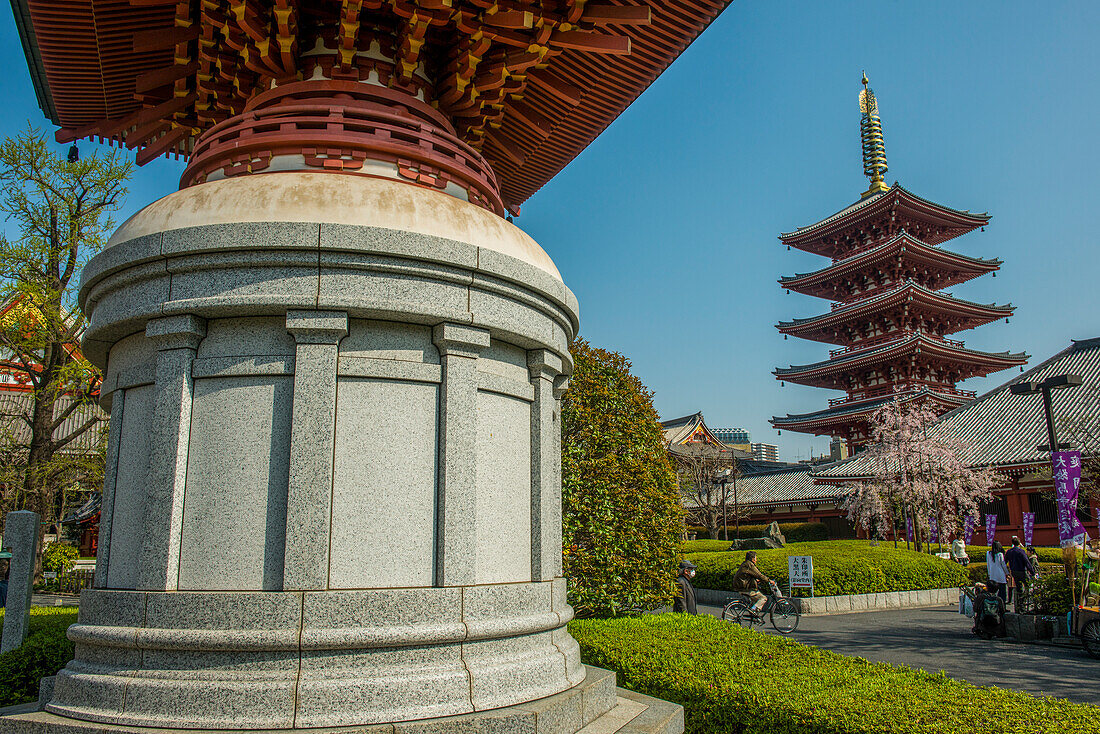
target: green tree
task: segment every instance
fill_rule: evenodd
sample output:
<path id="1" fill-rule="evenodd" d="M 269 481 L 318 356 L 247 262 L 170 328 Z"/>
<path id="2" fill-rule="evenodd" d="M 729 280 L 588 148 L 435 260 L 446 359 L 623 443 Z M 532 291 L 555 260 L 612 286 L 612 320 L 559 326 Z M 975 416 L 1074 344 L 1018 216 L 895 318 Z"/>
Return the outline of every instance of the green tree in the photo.
<path id="1" fill-rule="evenodd" d="M 4 509 L 29 509 L 40 513 L 45 524 L 55 523 L 65 489 L 78 481 L 89 487 L 101 482 L 102 452 L 86 448 L 93 444 L 106 417 L 93 405 L 102 376 L 84 357 L 77 346 L 86 324 L 75 303 L 81 270 L 87 259 L 102 249 L 114 225 L 109 214 L 119 207 L 132 165 L 113 152 L 70 160 L 53 153 L 42 134 L 31 127 L 0 144 L 0 209 L 10 223 L 0 238 L 0 368 L 24 384 L 30 402 L 8 400 L 4 408 L 6 444 L 0 452 L 9 497 L 4 497 Z"/>
<path id="2" fill-rule="evenodd" d="M 571 347 L 575 368 L 562 407 L 563 558 L 565 574 L 569 579 L 569 600 L 579 617 L 614 616 L 655 608 L 671 602 L 684 519 L 674 471 L 670 464 L 650 391 L 630 371 L 630 363 L 623 355 L 595 348 L 579 338 Z"/>

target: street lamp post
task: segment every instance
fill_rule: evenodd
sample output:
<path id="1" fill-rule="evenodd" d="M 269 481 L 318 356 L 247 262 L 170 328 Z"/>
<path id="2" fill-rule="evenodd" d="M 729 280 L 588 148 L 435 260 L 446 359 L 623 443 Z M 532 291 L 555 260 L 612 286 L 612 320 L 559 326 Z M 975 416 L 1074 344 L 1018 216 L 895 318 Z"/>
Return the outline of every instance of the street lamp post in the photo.
<path id="1" fill-rule="evenodd" d="M 1052 406 L 1052 390 L 1075 387 L 1083 385 L 1083 377 L 1076 375 L 1061 375 L 1048 378 L 1041 382 L 1023 381 L 1010 385 L 1010 394 L 1021 395 L 1041 393 L 1042 397 L 1048 440 L 1048 444 L 1037 447 L 1037 450 L 1053 452 L 1070 448 L 1069 444 L 1059 444 Z"/>

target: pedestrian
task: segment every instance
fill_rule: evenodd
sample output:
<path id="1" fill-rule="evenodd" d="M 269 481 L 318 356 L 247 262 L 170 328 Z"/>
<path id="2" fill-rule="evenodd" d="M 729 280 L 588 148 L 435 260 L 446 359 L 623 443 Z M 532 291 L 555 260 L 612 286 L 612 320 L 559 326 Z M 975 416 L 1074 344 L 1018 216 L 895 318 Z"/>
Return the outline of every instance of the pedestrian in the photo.
<path id="1" fill-rule="evenodd" d="M 970 560 L 966 551 L 965 543 L 962 537 L 956 537 L 952 545 L 951 552 L 951 559 L 955 562 L 965 567 L 969 564 Z"/>
<path id="2" fill-rule="evenodd" d="M 1020 540 L 1016 535 L 1011 538 L 1012 546 L 1005 556 L 1016 591 L 1016 607 L 1018 612 L 1020 605 L 1020 597 L 1029 584 L 1033 574 L 1030 562 Z"/>
<path id="3" fill-rule="evenodd" d="M 684 559 L 680 564 L 677 580 L 678 588 L 672 612 L 696 615 L 697 609 L 694 589 L 690 580 L 696 575 L 696 565 Z"/>
<path id="4" fill-rule="evenodd" d="M 1007 603 L 1007 583 L 1009 572 L 1004 555 L 1003 547 L 998 541 L 994 540 L 991 545 L 991 549 L 986 554 L 987 573 L 989 581 L 989 585 L 1003 601 Z"/>
<path id="5" fill-rule="evenodd" d="M 1031 573 L 1033 580 L 1039 578 L 1040 574 L 1040 567 L 1037 552 L 1033 545 L 1028 545 L 1026 552 L 1031 568 Z"/>
<path id="6" fill-rule="evenodd" d="M 6 599 L 8 590 L 9 568 L 9 561 L 5 559 L 6 560 L 0 560 L 0 608 L 6 608 Z"/>
<path id="7" fill-rule="evenodd" d="M 757 552 L 751 550 L 746 553 L 745 559 L 738 569 L 733 580 L 733 588 L 749 597 L 753 611 L 758 612 L 762 609 L 767 600 L 765 595 L 759 591 L 759 582 L 770 583 L 769 579 L 759 571 L 756 565 Z"/>

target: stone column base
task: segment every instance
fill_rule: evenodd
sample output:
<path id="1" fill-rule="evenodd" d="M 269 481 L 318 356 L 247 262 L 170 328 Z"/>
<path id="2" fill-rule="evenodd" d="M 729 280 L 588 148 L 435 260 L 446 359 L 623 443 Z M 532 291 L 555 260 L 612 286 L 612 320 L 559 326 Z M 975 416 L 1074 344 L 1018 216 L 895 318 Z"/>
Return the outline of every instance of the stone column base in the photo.
<path id="1" fill-rule="evenodd" d="M 587 666 L 584 682 L 559 694 L 518 705 L 465 715 L 388 724 L 326 728 L 270 730 L 263 734 L 306 732 L 310 734 L 682 734 L 684 730 L 684 711 L 682 706 L 615 687 L 616 678 L 613 672 Z M 31 704 L 0 709 L 0 734 L 245 734 L 240 730 L 213 731 L 119 726 L 73 719 L 45 712 L 38 706 Z"/>

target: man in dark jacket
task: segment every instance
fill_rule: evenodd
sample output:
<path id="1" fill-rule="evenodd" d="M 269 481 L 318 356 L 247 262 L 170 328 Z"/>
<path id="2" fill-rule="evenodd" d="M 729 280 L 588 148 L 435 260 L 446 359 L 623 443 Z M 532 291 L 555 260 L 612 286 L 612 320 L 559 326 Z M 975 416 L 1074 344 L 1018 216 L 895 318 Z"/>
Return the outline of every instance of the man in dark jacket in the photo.
<path id="1" fill-rule="evenodd" d="M 1019 611 L 1020 603 L 1020 594 L 1027 588 L 1034 573 L 1032 565 L 1018 537 L 1012 536 L 1012 548 L 1004 555 L 1014 581 L 1016 592 L 1016 607 Z"/>
<path id="2" fill-rule="evenodd" d="M 680 562 L 680 568 L 677 580 L 677 595 L 674 601 L 673 611 L 678 613 L 697 614 L 697 610 L 694 589 L 690 581 L 695 575 L 696 566 L 689 561 L 685 560 Z"/>
<path id="3" fill-rule="evenodd" d="M 756 564 L 757 552 L 749 550 L 746 554 L 745 560 L 739 567 L 733 579 L 734 590 L 738 591 L 749 597 L 752 602 L 753 611 L 760 611 L 766 602 L 766 596 L 760 592 L 758 587 L 760 582 L 767 584 L 771 581 L 757 569 Z"/>

